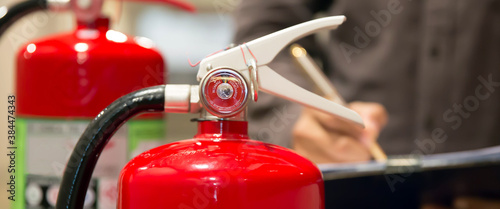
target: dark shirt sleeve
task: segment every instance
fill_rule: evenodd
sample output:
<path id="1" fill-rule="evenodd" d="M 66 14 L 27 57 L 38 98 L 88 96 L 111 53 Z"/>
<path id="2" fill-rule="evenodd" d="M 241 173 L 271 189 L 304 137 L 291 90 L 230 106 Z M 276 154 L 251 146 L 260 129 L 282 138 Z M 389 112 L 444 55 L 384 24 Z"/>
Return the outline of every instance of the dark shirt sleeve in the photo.
<path id="1" fill-rule="evenodd" d="M 235 43 L 243 43 L 293 25 L 301 23 L 312 19 L 315 13 L 327 7 L 328 1 L 294 0 L 243 0 L 235 12 L 236 32 Z M 301 107 L 297 104 L 260 92 L 258 103 L 250 103 L 248 111 L 248 118 L 250 122 L 249 132 L 252 138 L 276 144 L 287 147 L 291 147 L 291 131 L 293 126 L 301 111 Z M 308 82 L 294 64 L 289 54 L 289 49 L 287 46 L 275 59 L 269 66 L 284 77 L 300 86 L 310 89 Z M 309 36 L 298 41 L 312 56 L 321 56 L 320 47 L 316 46 L 313 36 Z"/>

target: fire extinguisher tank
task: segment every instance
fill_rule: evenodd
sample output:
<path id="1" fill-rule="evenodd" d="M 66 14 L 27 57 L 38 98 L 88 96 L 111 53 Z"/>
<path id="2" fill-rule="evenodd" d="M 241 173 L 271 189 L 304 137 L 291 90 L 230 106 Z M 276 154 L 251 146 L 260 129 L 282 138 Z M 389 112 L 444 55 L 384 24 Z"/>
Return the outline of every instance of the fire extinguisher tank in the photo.
<path id="1" fill-rule="evenodd" d="M 324 189 L 321 171 L 313 163 L 290 150 L 274 145 L 249 139 L 247 132 L 246 109 L 249 100 L 257 101 L 259 90 L 296 102 L 356 124 L 363 125 L 361 116 L 350 109 L 314 94 L 294 84 L 275 72 L 266 65 L 284 47 L 294 40 L 319 30 L 335 28 L 345 20 L 344 16 L 322 18 L 299 24 L 254 40 L 203 59 L 198 70 L 199 85 L 169 84 L 142 89 L 122 97 L 107 107 L 90 123 L 78 142 L 67 164 L 57 200 L 56 209 L 83 209 L 86 193 L 93 171 L 103 149 L 109 141 L 115 130 L 136 114 L 147 112 L 199 113 L 198 130 L 193 139 L 184 140 L 157 147 L 138 155 L 123 168 L 119 175 L 117 209 L 267 209 L 324 209 Z"/>
<path id="2" fill-rule="evenodd" d="M 153 48 L 150 40 L 143 38 L 134 38 L 108 28 L 109 20 L 105 18 L 99 18 L 93 23 L 84 25 L 79 22 L 78 29 L 72 32 L 53 36 L 31 42 L 22 47 L 17 56 L 17 80 L 18 114 L 24 116 L 36 116 L 62 118 L 91 118 L 101 111 L 106 105 L 131 91 L 146 87 L 164 83 L 164 62 L 158 51 Z"/>
<path id="3" fill-rule="evenodd" d="M 128 163 L 120 175 L 118 209 L 133 209 L 146 208 L 150 209 L 179 208 L 187 209 L 194 208 L 219 209 L 274 209 L 278 208 L 297 209 L 317 209 L 324 208 L 323 182 L 321 174 L 316 166 L 308 160 L 285 148 L 249 139 L 247 135 L 247 121 L 227 121 L 200 121 L 198 131 L 194 138 L 173 143 L 150 150 L 138 156 Z"/>

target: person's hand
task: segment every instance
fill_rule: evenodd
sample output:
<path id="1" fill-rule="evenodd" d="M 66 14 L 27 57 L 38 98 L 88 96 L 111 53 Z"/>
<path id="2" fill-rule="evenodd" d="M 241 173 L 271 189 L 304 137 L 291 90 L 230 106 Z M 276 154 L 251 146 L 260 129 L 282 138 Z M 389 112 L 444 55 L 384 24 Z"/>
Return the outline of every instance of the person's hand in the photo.
<path id="1" fill-rule="evenodd" d="M 333 116 L 308 108 L 304 109 L 293 129 L 293 149 L 299 154 L 316 163 L 356 162 L 369 160 L 371 156 L 369 148 L 376 140 L 381 130 L 387 122 L 388 115 L 384 107 L 378 103 L 358 102 L 352 102 L 347 107 L 359 113 L 363 119 L 365 124 L 365 129 L 355 124 Z"/>

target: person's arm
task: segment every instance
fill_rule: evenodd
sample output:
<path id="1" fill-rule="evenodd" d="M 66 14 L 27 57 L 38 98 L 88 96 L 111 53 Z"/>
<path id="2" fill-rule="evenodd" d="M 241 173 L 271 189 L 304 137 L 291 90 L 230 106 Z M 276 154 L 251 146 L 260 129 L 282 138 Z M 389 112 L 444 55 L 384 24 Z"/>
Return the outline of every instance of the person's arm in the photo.
<path id="1" fill-rule="evenodd" d="M 380 130 L 385 124 L 387 120 L 387 113 L 381 105 L 372 103 L 353 103 L 349 106 L 365 118 L 366 130 L 320 112 L 308 109 L 302 110 L 298 105 L 261 93 L 259 97 L 259 102 L 249 105 L 249 131 L 252 137 L 259 140 L 293 148 L 300 154 L 317 163 L 348 162 L 368 160 L 370 156 L 369 148 L 376 139 Z M 310 20 L 320 8 L 326 9 L 326 5 L 319 5 L 319 1 L 297 0 L 248 0 L 242 2 L 236 13 L 236 22 L 237 26 L 236 43 L 242 43 L 293 25 Z M 283 76 L 295 83 L 306 88 L 310 86 L 309 82 L 296 66 L 288 53 L 285 49 L 269 66 L 275 70 Z M 308 36 L 298 42 L 312 55 L 319 55 L 321 47 L 317 46 L 312 36 Z"/>

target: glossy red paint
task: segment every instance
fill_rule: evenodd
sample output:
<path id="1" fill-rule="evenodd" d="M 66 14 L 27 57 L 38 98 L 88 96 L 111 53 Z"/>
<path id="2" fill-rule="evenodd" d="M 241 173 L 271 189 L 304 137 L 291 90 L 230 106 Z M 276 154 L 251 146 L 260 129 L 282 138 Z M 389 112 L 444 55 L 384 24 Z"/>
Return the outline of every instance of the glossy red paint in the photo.
<path id="1" fill-rule="evenodd" d="M 201 121 L 199 126 L 197 135 L 192 139 L 172 143 L 147 151 L 130 161 L 121 172 L 119 183 L 118 209 L 163 209 L 167 208 L 184 209 L 198 208 L 211 209 L 275 209 L 279 208 L 296 209 L 324 209 L 324 187 L 321 173 L 313 163 L 293 152 L 285 148 L 249 139 L 247 135 L 247 122 L 241 121 Z"/>
<path id="2" fill-rule="evenodd" d="M 152 47 L 152 42 L 144 38 L 131 37 L 108 28 L 109 20 L 105 18 L 99 18 L 94 24 L 88 25 L 78 24 L 78 29 L 72 32 L 56 35 L 30 42 L 19 51 L 17 58 L 17 113 L 22 116 L 39 117 L 70 118 L 93 118 L 104 108 L 118 98 L 137 89 L 164 83 L 164 60 L 158 51 Z"/>

